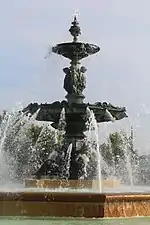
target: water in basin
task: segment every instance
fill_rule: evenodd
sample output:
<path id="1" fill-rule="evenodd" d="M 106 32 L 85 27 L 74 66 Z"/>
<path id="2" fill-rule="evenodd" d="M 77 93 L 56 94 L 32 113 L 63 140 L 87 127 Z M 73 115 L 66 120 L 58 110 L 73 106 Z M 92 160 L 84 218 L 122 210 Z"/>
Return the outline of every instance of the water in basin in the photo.
<path id="1" fill-rule="evenodd" d="M 8 218 L 0 219 L 0 224 L 3 225 L 8 225 L 6 224 L 13 225 L 37 225 L 35 224 L 42 225 L 149 225 L 150 223 L 150 218 L 148 217 L 144 218 L 135 218 L 117 219 L 57 219 L 45 218 L 41 219 L 35 218 L 30 219 L 30 218 L 21 219 L 19 218 L 12 218 L 14 219 Z"/>

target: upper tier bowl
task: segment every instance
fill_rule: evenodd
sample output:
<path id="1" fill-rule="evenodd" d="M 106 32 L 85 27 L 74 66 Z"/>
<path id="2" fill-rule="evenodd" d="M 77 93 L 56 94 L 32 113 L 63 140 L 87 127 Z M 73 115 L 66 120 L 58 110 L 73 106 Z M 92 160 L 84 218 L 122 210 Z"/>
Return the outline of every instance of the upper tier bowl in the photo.
<path id="1" fill-rule="evenodd" d="M 100 52 L 100 47 L 96 45 L 87 43 L 75 42 L 69 42 L 67 43 L 62 43 L 55 45 L 57 46 L 52 47 L 52 52 L 59 54 L 71 60 L 76 59 L 76 60 L 80 60 L 90 55 L 97 53 L 99 50 Z"/>

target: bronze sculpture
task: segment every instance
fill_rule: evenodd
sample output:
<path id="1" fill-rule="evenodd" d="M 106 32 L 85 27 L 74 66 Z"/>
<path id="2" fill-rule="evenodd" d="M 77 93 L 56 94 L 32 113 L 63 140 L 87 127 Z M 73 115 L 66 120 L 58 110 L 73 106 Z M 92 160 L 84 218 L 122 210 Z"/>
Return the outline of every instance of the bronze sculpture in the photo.
<path id="1" fill-rule="evenodd" d="M 66 67 L 62 70 L 65 74 L 64 83 L 64 88 L 67 93 L 66 98 L 68 100 L 64 100 L 61 102 L 57 101 L 53 103 L 49 104 L 41 104 L 39 105 L 36 103 L 28 105 L 23 111 L 23 112 L 32 114 L 39 109 L 36 120 L 43 121 L 51 121 L 53 127 L 57 129 L 61 112 L 64 107 L 65 111 L 66 117 L 66 122 L 64 142 L 64 148 L 60 151 L 66 153 L 65 146 L 71 143 L 73 144 L 70 165 L 70 175 L 65 179 L 71 179 L 75 180 L 82 179 L 88 179 L 88 178 L 83 169 L 84 163 L 80 155 L 85 154 L 85 148 L 83 152 L 77 151 L 76 147 L 78 142 L 84 142 L 85 137 L 84 132 L 88 129 L 86 125 L 87 119 L 87 107 L 94 112 L 95 117 L 98 123 L 103 122 L 111 121 L 110 114 L 115 120 L 119 120 L 127 117 L 126 111 L 125 107 L 117 107 L 105 102 L 104 103 L 98 102 L 94 104 L 84 103 L 84 97 L 83 92 L 86 87 L 86 79 L 85 75 L 86 69 L 84 66 L 80 66 L 80 60 L 91 55 L 96 53 L 100 51 L 100 47 L 96 45 L 87 43 L 78 42 L 78 38 L 81 33 L 80 27 L 76 17 L 75 16 L 71 27 L 69 30 L 73 37 L 73 41 L 71 42 L 57 44 L 56 46 L 52 47 L 52 51 L 57 54 L 59 54 L 71 60 L 70 67 Z M 48 175 L 52 177 L 52 169 L 51 168 L 52 162 L 46 161 L 44 165 L 38 170 L 36 174 L 39 179 L 43 174 L 48 174 L 48 171 L 51 171 L 51 173 Z M 57 159 L 61 165 L 63 163 L 63 159 Z M 90 154 L 88 147 L 86 150 L 86 154 Z M 61 177 L 61 173 L 59 172 L 58 176 Z M 63 156 L 60 153 L 60 158 Z"/>

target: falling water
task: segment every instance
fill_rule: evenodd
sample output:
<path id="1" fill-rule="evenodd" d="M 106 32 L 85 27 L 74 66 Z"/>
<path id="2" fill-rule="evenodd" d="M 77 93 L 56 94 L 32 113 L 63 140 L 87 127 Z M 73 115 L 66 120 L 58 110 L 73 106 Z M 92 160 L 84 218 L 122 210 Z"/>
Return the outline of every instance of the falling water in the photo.
<path id="1" fill-rule="evenodd" d="M 58 127 L 58 130 L 63 131 L 65 131 L 66 121 L 65 108 L 62 108 L 60 115 Z"/>
<path id="2" fill-rule="evenodd" d="M 105 117 L 108 118 L 106 119 L 112 122 L 116 121 L 115 120 L 115 119 L 110 112 L 106 109 L 105 113 Z"/>
<path id="3" fill-rule="evenodd" d="M 72 146 L 73 146 L 72 143 L 71 143 L 68 148 L 66 154 L 64 162 L 65 160 L 65 174 L 68 178 L 70 174 L 69 170 L 70 172 L 70 164 L 71 160 Z"/>
<path id="4" fill-rule="evenodd" d="M 66 176 L 69 177 L 70 163 L 71 157 L 72 147 L 72 143 L 71 143 L 68 148 L 64 157 L 64 161 L 65 163 L 64 168 L 65 172 L 64 172 L 65 174 L 65 178 Z M 58 136 L 61 131 L 63 134 L 65 133 L 66 121 L 65 108 L 62 108 L 60 115 L 60 117 L 58 127 Z"/>
<path id="5" fill-rule="evenodd" d="M 125 145 L 124 149 L 126 160 L 126 164 L 128 172 L 130 184 L 132 188 L 134 184 L 133 183 L 133 176 L 132 167 L 130 154 L 128 152 L 128 145 Z"/>
<path id="6" fill-rule="evenodd" d="M 53 46 L 49 47 L 48 51 L 44 58 L 44 60 L 48 59 L 52 53 L 52 47 Z"/>
<path id="7" fill-rule="evenodd" d="M 37 169 L 39 167 L 40 167 L 38 159 L 39 155 L 38 153 L 37 155 L 38 150 L 36 149 L 38 149 L 38 145 L 41 140 L 43 133 L 44 133 L 47 126 L 47 124 L 44 124 L 42 128 L 38 137 L 34 146 L 31 146 L 31 159 L 32 163 L 29 163 L 28 168 L 29 171 L 32 171 L 32 175 L 35 171 L 35 167 Z M 35 159 L 32 159 L 33 158 Z"/>
<path id="8" fill-rule="evenodd" d="M 3 147 L 6 137 L 7 132 L 10 125 L 10 123 L 12 118 L 10 114 L 8 113 L 6 113 L 6 114 L 3 121 L 2 120 L 1 128 L 0 133 L 1 131 L 0 144 L 0 153 L 2 156 Z"/>
<path id="9" fill-rule="evenodd" d="M 11 159 L 11 154 L 10 156 L 11 148 L 10 151 L 5 151 L 5 147 L 9 145 L 9 141 L 10 141 L 10 145 L 18 136 L 14 135 L 12 142 L 10 139 L 8 142 L 8 137 L 11 136 L 12 133 L 17 131 L 18 129 L 18 123 L 22 124 L 23 125 L 22 129 L 24 130 L 23 118 L 23 114 L 21 113 L 19 113 L 13 110 L 11 113 L 6 113 L 6 114 L 0 126 L 0 153 L 1 175 L 4 176 L 3 179 L 6 179 L 6 175 L 7 176 L 7 180 L 10 179 L 11 179 L 12 169 L 13 164 L 14 166 L 14 159 Z M 22 141 L 19 137 L 18 142 L 18 146 L 21 141 Z"/>
<path id="10" fill-rule="evenodd" d="M 128 139 L 127 141 L 123 136 L 123 142 L 124 152 L 126 160 L 126 166 L 128 174 L 129 181 L 131 186 L 133 187 L 133 173 L 132 169 L 131 156 L 131 151 L 130 153 L 131 149 L 130 151 L 131 145 L 130 147 L 131 143 L 130 144 Z"/>
<path id="11" fill-rule="evenodd" d="M 0 175 L 3 180 L 8 179 L 8 170 L 6 162 L 5 164 L 5 159 L 4 155 L 3 148 L 5 141 L 7 132 L 10 125 L 11 119 L 11 115 L 7 113 L 6 114 L 3 120 L 0 129 L 1 127 L 0 133 L 1 131 L 0 140 Z"/>
<path id="12" fill-rule="evenodd" d="M 96 148 L 95 151 L 96 149 L 97 159 L 97 178 L 99 182 L 99 187 L 98 187 L 100 192 L 102 191 L 102 187 L 101 182 L 102 181 L 101 176 L 101 158 L 99 144 L 99 140 L 98 129 L 97 122 L 95 118 L 95 116 L 92 110 L 90 110 L 87 106 L 87 115 L 89 118 L 89 125 L 88 134 L 88 138 L 90 141 L 91 142 L 94 138 L 95 140 L 96 144 Z M 92 134 L 94 134 L 94 137 L 93 136 Z M 94 133 L 93 132 L 94 130 Z"/>
<path id="13" fill-rule="evenodd" d="M 126 167 L 128 175 L 128 179 L 131 187 L 135 186 L 134 185 L 134 177 L 133 172 L 134 168 L 135 170 L 137 169 L 137 165 L 135 163 L 133 159 L 132 161 L 133 147 L 133 125 L 132 127 L 133 122 L 129 116 L 128 120 L 130 132 L 130 136 L 126 137 L 126 135 L 122 135 L 123 145 L 123 149 L 126 162 Z"/>
<path id="14" fill-rule="evenodd" d="M 28 160 L 27 157 L 32 155 L 28 153 L 27 147 L 29 150 L 31 146 L 32 145 L 31 140 L 27 134 L 28 129 L 31 128 L 31 124 L 35 124 L 35 119 L 37 115 L 37 111 L 33 116 L 29 115 L 31 114 L 25 115 L 20 111 L 18 109 L 16 110 L 12 110 L 12 112 L 10 113 L 6 113 L 6 114 L 0 125 L 0 162 L 1 170 L 0 168 L 1 176 L 2 174 L 5 180 L 6 178 L 6 173 L 7 175 L 7 180 L 11 181 L 12 180 L 16 177 L 16 174 L 17 170 L 20 174 L 20 168 L 17 164 L 18 160 L 20 161 L 20 159 L 25 157 L 25 160 Z M 22 175 L 26 172 L 28 168 L 26 164 L 26 168 L 23 169 L 22 174 Z"/>
<path id="15" fill-rule="evenodd" d="M 30 120 L 31 122 L 35 123 L 35 121 L 40 110 L 40 108 L 32 115 L 28 114 L 28 116 L 26 118 Z M 24 115 L 24 114 L 23 113 L 23 115 Z"/>

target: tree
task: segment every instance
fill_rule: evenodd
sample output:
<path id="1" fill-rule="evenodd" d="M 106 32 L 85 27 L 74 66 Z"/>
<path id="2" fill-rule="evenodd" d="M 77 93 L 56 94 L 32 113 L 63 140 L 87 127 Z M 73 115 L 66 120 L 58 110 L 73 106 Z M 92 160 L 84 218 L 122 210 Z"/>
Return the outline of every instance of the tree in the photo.
<path id="1" fill-rule="evenodd" d="M 138 160 L 138 156 L 137 152 L 133 149 L 133 139 L 130 135 L 129 137 L 123 130 L 120 132 L 115 132 L 110 134 L 108 138 L 107 143 L 103 143 L 100 147 L 101 155 L 103 159 L 107 166 L 107 169 L 105 165 L 105 170 L 102 171 L 102 172 L 106 178 L 106 176 L 114 175 L 122 179 L 122 177 L 125 182 L 129 179 L 129 175 L 131 177 L 130 171 L 128 170 L 132 170 L 132 176 L 135 170 L 136 170 L 135 165 L 137 165 Z"/>

